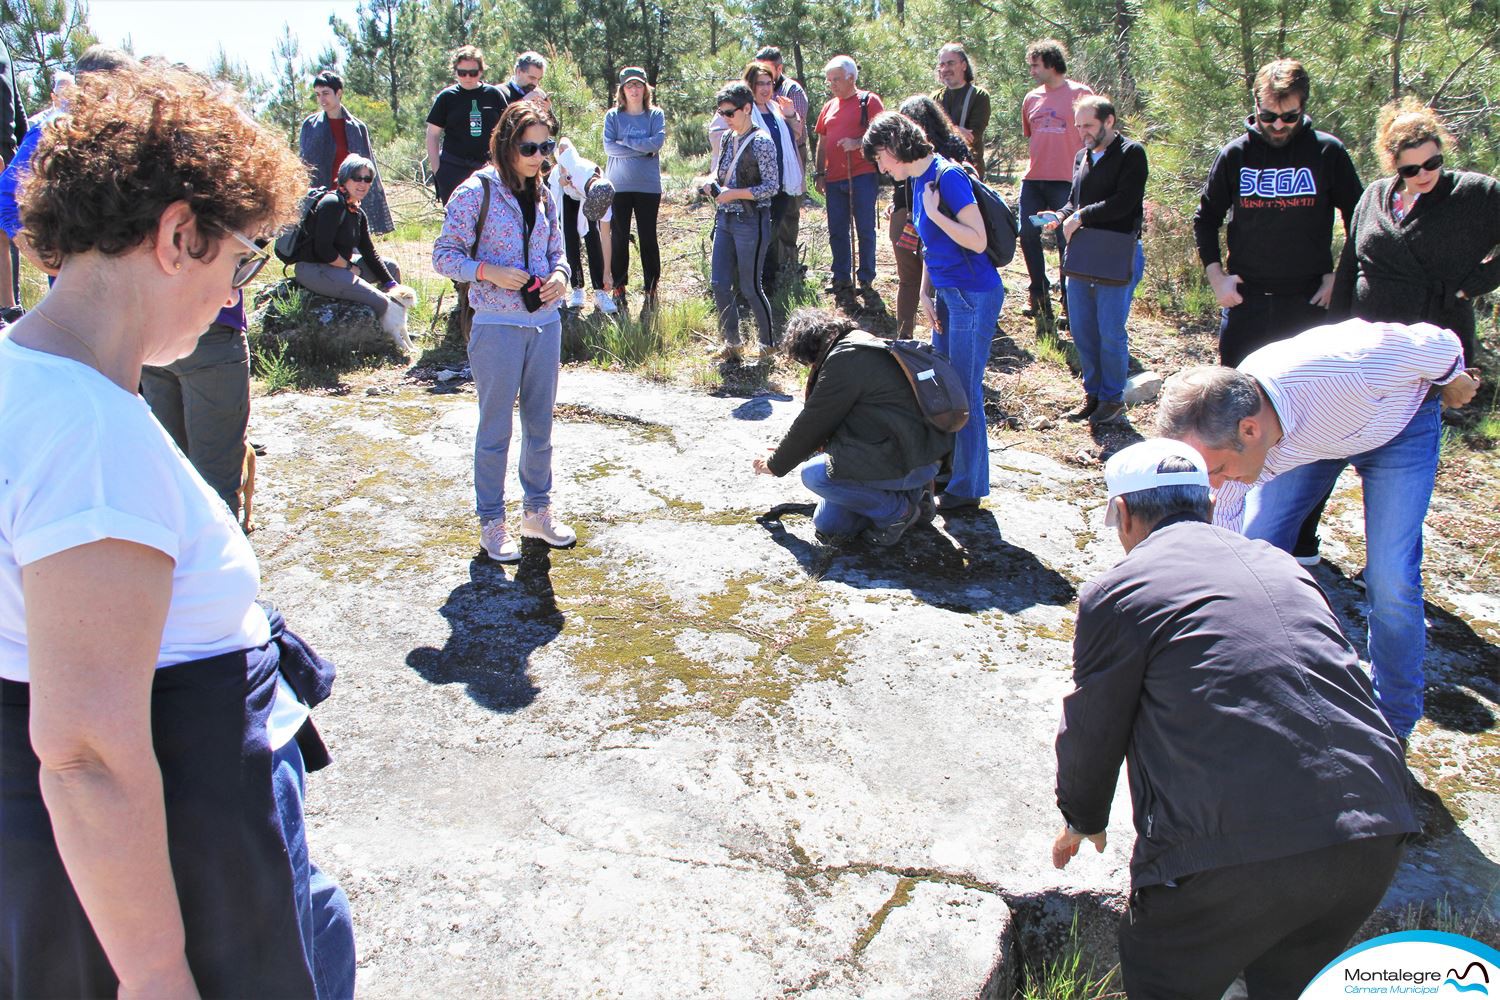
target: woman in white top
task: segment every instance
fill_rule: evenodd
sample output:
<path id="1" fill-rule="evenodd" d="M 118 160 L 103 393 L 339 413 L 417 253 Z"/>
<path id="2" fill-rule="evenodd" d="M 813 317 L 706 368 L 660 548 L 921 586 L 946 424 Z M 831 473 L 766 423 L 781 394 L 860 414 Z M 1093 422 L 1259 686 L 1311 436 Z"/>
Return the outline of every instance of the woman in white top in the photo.
<path id="1" fill-rule="evenodd" d="M 83 76 L 70 92 L 69 108 L 46 125 L 20 205 L 32 246 L 58 276 L 47 296 L 0 341 L 0 607 L 0 965 L 0 994 L 144 997 L 223 995 L 335 997 L 353 994 L 354 953 L 346 898 L 307 860 L 301 809 L 302 751 L 322 751 L 307 709 L 327 694 L 333 671 L 255 601 L 260 582 L 256 558 L 226 506 L 178 451 L 137 393 L 143 364 L 165 365 L 191 352 L 200 333 L 267 260 L 257 240 L 296 216 L 307 173 L 281 137 L 257 124 L 222 86 L 194 73 L 152 65 Z"/>

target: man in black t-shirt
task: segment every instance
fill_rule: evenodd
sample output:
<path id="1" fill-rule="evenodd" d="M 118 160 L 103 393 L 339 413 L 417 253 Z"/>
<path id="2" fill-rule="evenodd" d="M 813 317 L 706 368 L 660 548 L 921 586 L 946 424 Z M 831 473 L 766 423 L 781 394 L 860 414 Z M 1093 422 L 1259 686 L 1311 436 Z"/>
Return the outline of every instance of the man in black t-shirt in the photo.
<path id="1" fill-rule="evenodd" d="M 433 181 L 439 201 L 445 204 L 454 189 L 487 162 L 490 136 L 509 102 L 507 94 L 499 88 L 482 82 L 484 64 L 483 53 L 475 46 L 463 46 L 453 52 L 452 65 L 457 83 L 439 92 L 427 117 L 426 145 L 429 163 L 434 169 Z"/>

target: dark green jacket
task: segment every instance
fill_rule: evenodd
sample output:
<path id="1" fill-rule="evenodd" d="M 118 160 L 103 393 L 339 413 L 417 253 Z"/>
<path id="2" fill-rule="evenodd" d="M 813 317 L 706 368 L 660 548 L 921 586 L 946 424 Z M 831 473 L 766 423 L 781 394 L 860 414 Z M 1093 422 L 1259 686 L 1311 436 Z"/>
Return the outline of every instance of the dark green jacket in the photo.
<path id="1" fill-rule="evenodd" d="M 767 464 L 776 476 L 784 476 L 821 449 L 829 455 L 831 477 L 856 481 L 878 481 L 902 478 L 918 467 L 939 461 L 952 447 L 953 435 L 934 428 L 923 418 L 904 373 L 878 337 L 856 330 L 842 338 L 813 373 L 809 398 Z"/>

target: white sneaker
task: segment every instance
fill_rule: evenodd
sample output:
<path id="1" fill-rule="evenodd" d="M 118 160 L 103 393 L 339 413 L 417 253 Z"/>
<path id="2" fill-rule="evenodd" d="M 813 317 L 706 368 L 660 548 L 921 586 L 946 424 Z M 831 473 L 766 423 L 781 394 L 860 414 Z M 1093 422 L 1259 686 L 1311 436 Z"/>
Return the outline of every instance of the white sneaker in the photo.
<path id="1" fill-rule="evenodd" d="M 618 307 L 611 295 L 603 289 L 595 290 L 594 298 L 596 309 L 601 312 L 607 315 L 612 315 L 618 312 Z"/>
<path id="2" fill-rule="evenodd" d="M 585 303 L 585 293 L 581 287 L 577 287 L 572 289 L 568 302 L 568 308 L 576 310 L 581 309 Z"/>
<path id="3" fill-rule="evenodd" d="M 520 533 L 524 537 L 540 539 L 553 547 L 567 547 L 576 543 L 576 534 L 569 526 L 553 522 L 551 507 L 547 507 L 534 511 L 523 511 Z"/>
<path id="4" fill-rule="evenodd" d="M 1315 567 L 1321 564 L 1322 558 L 1320 554 L 1312 555 L 1300 555 L 1294 556 L 1295 561 L 1299 564 L 1305 567 Z"/>
<path id="5" fill-rule="evenodd" d="M 481 545 L 488 558 L 501 563 L 512 563 L 520 560 L 520 552 L 516 541 L 510 537 L 504 518 L 497 518 L 483 524 L 481 530 Z"/>

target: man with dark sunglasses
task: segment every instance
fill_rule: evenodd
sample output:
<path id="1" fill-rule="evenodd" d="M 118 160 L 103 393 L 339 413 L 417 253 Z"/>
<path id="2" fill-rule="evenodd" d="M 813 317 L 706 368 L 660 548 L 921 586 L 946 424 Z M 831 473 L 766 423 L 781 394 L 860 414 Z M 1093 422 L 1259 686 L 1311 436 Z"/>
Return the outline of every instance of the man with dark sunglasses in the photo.
<path id="1" fill-rule="evenodd" d="M 487 161 L 490 135 L 510 101 L 505 91 L 482 81 L 485 66 L 483 53 L 476 46 L 466 45 L 454 51 L 451 64 L 457 82 L 438 94 L 426 120 L 426 151 L 438 200 L 445 205 L 454 189 Z"/>
<path id="2" fill-rule="evenodd" d="M 1280 58 L 1261 67 L 1254 81 L 1255 108 L 1246 121 L 1246 131 L 1221 148 L 1202 190 L 1193 225 L 1198 252 L 1220 308 L 1219 355 L 1222 366 L 1235 367 L 1257 349 L 1327 323 L 1335 270 L 1330 247 L 1334 212 L 1342 214 L 1346 235 L 1363 187 L 1347 150 L 1337 137 L 1313 129 L 1306 115 L 1311 80 L 1300 61 Z M 1320 544 L 1317 528 L 1322 512 L 1322 502 L 1307 516 L 1293 553 L 1305 566 L 1318 564 Z M 1227 262 L 1220 254 L 1219 233 L 1227 215 Z"/>
<path id="3" fill-rule="evenodd" d="M 1193 223 L 1199 255 L 1222 312 L 1220 332 L 1220 362 L 1232 368 L 1256 349 L 1324 323 L 1335 271 L 1330 247 L 1334 210 L 1341 212 L 1346 229 L 1363 188 L 1346 148 L 1335 136 L 1313 130 L 1306 115 L 1311 80 L 1300 62 L 1281 58 L 1260 68 L 1254 81 L 1255 109 L 1246 121 L 1246 131 L 1220 149 L 1203 189 Z M 1218 235 L 1227 215 L 1227 262 L 1221 255 Z"/>

